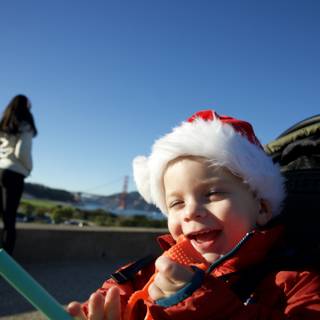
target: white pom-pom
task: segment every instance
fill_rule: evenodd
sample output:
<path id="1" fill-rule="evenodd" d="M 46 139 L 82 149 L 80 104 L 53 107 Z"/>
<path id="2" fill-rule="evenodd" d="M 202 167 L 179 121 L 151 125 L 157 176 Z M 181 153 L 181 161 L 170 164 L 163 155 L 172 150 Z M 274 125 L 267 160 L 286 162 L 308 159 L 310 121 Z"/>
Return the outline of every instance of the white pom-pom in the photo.
<path id="1" fill-rule="evenodd" d="M 139 192 L 145 200 L 149 203 L 152 201 L 150 191 L 150 176 L 149 169 L 148 160 L 149 159 L 144 156 L 137 156 L 133 161 L 133 174 L 136 185 Z"/>

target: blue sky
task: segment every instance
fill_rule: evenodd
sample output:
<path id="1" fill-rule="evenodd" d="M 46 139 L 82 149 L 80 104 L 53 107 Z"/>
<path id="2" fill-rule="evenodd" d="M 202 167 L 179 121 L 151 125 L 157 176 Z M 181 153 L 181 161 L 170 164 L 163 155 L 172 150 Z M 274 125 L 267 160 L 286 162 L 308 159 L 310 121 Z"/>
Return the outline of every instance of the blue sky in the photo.
<path id="1" fill-rule="evenodd" d="M 294 123 L 320 112 L 320 2 L 316 0 L 249 0 L 203 1 L 179 0 L 107 1 L 93 0 L 17 1 L 0 2 L 0 105 L 1 111 L 15 94 L 23 93 L 29 96 L 33 104 L 33 113 L 40 133 L 33 143 L 34 170 L 28 181 L 73 191 L 84 191 L 100 194 L 109 194 L 121 191 L 125 174 L 130 176 L 128 190 L 134 190 L 131 165 L 132 159 L 139 154 L 149 154 L 153 141 L 199 109 L 214 108 L 220 113 L 244 119 L 252 123 L 262 143 L 269 142 Z"/>

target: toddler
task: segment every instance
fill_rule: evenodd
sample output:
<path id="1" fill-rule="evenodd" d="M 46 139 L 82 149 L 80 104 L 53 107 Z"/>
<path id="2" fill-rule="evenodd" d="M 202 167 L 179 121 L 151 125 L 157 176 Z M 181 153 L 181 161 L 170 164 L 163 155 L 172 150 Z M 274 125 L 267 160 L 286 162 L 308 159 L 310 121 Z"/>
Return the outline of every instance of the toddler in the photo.
<path id="1" fill-rule="evenodd" d="M 134 175 L 138 190 L 145 200 L 156 205 L 167 216 L 170 235 L 162 236 L 159 242 L 166 252 L 154 262 L 141 261 L 123 268 L 110 279 L 82 305 L 76 302 L 69 304 L 68 309 L 70 314 L 81 319 L 136 320 L 182 320 L 195 319 L 202 320 L 225 319 L 239 320 L 268 319 L 320 319 L 320 279 L 318 271 L 308 266 L 297 266 L 291 262 L 295 253 L 286 246 L 283 235 L 284 227 L 280 218 L 281 207 L 285 196 L 283 179 L 278 168 L 266 154 L 254 133 L 252 126 L 247 122 L 218 114 L 213 110 L 199 111 L 171 132 L 155 142 L 150 157 L 138 157 L 133 161 Z M 127 274 L 125 280 L 116 276 Z"/>

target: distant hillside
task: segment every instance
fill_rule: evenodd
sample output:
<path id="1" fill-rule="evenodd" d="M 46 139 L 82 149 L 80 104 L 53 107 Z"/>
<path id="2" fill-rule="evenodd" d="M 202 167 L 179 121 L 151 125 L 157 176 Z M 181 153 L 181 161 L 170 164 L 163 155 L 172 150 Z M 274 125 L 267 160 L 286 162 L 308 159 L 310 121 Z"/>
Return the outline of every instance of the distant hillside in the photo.
<path id="1" fill-rule="evenodd" d="M 24 193 L 35 198 L 40 199 L 45 199 L 64 202 L 75 202 L 75 197 L 73 193 L 64 190 L 51 188 L 45 186 L 40 184 L 29 183 L 25 183 L 24 189 Z"/>
<path id="2" fill-rule="evenodd" d="M 107 196 L 103 196 L 90 194 L 80 193 L 74 193 L 64 190 L 47 187 L 43 185 L 31 183 L 25 183 L 25 187 L 24 192 L 25 196 L 34 198 L 39 199 L 44 199 L 71 203 L 75 205 L 90 208 L 98 208 L 117 209 L 119 205 L 119 193 Z M 141 211 L 154 212 L 159 211 L 156 207 L 145 202 L 138 192 L 134 191 L 127 194 L 126 197 L 126 209 L 129 210 Z"/>
<path id="3" fill-rule="evenodd" d="M 102 196 L 82 194 L 81 197 L 81 202 L 88 204 L 86 205 L 94 204 L 111 209 L 116 209 L 119 205 L 119 201 L 120 193 L 107 196 Z M 155 206 L 147 203 L 143 199 L 138 192 L 134 191 L 127 194 L 126 197 L 126 210 L 132 210 L 145 211 L 152 212 L 159 211 Z"/>

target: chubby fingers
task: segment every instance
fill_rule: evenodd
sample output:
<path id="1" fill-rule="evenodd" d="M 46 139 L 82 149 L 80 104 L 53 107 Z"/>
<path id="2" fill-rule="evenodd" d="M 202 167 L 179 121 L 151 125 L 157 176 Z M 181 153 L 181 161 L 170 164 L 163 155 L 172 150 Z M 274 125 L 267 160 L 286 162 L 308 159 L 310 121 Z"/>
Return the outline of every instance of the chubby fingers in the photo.
<path id="1" fill-rule="evenodd" d="M 78 320 L 121 320 L 121 315 L 120 292 L 117 287 L 111 287 L 108 291 L 105 297 L 98 292 L 93 293 L 90 297 L 88 303 L 88 315 L 87 318 L 83 311 L 79 302 L 72 302 L 67 306 L 67 310 L 70 315 Z"/>
<path id="2" fill-rule="evenodd" d="M 90 297 L 88 303 L 88 316 L 86 316 L 82 309 L 81 305 L 79 302 L 75 302 L 75 301 L 68 304 L 67 309 L 68 313 L 73 317 L 78 320 L 104 320 L 104 297 L 99 293 L 93 293 Z"/>
<path id="3" fill-rule="evenodd" d="M 150 286 L 148 291 L 151 298 L 155 300 L 165 297 L 169 297 L 185 286 L 185 284 L 189 282 L 193 276 L 194 272 L 189 266 L 184 266 L 173 261 L 169 257 L 162 256 L 157 259 L 156 264 L 156 268 L 158 272 L 155 277 L 154 282 Z"/>
<path id="4" fill-rule="evenodd" d="M 165 256 L 162 256 L 157 259 L 155 264 L 156 268 L 160 274 L 161 274 L 169 280 L 174 283 L 186 283 L 190 281 L 194 273 L 191 267 L 177 263 Z"/>
<path id="5" fill-rule="evenodd" d="M 103 320 L 105 319 L 104 314 L 105 313 L 104 308 L 104 301 L 105 299 L 103 295 L 98 292 L 96 292 L 92 294 L 91 295 L 88 302 L 88 319 L 91 320 Z"/>
<path id="6" fill-rule="evenodd" d="M 120 291 L 118 287 L 114 286 L 109 289 L 106 295 L 104 305 L 104 310 L 106 317 L 107 320 L 121 320 L 121 310 L 120 295 Z"/>
<path id="7" fill-rule="evenodd" d="M 74 318 L 81 320 L 85 320 L 87 319 L 83 311 L 82 312 L 81 304 L 78 302 L 74 301 L 70 303 L 69 303 L 67 307 L 67 312 Z"/>

